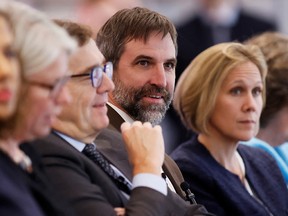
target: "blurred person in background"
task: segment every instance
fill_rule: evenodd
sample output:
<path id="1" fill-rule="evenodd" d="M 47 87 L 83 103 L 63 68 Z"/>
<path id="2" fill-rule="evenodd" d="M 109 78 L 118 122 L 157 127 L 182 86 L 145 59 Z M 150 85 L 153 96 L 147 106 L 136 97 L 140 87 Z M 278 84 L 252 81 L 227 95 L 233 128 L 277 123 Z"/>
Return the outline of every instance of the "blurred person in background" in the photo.
<path id="1" fill-rule="evenodd" d="M 213 45 L 222 42 L 237 41 L 241 42 L 257 34 L 270 30 L 275 30 L 276 26 L 274 22 L 267 21 L 253 15 L 246 13 L 241 7 L 241 2 L 238 0 L 195 0 L 197 11 L 193 17 L 177 28 L 178 36 L 178 43 L 179 47 L 178 62 L 176 70 L 176 83 L 180 75 L 192 60 L 197 55 L 204 50 Z"/>
<path id="2" fill-rule="evenodd" d="M 181 76 L 175 90 L 174 105 L 186 127 L 191 129 L 198 133 L 189 140 L 179 145 L 171 155 L 181 170 L 185 179 L 189 184 L 199 203 L 205 206 L 210 212 L 220 216 L 243 215 L 275 216 L 288 214 L 288 191 L 282 175 L 275 161 L 269 154 L 262 150 L 245 145 L 239 145 L 240 141 L 252 139 L 258 131 L 259 119 L 265 100 L 265 79 L 267 71 L 266 62 L 260 49 L 254 45 L 243 45 L 239 43 L 228 42 L 212 46 L 201 53 L 194 59 Z"/>
<path id="3" fill-rule="evenodd" d="M 0 192 L 1 196 L 0 209 L 0 215 L 24 216 L 57 215 L 73 215 L 67 207 L 57 198 L 49 184 L 40 164 L 38 156 L 34 151 L 25 144 L 19 145 L 25 141 L 48 135 L 53 118 L 59 113 L 62 105 L 70 101 L 70 95 L 63 86 L 67 80 L 67 72 L 69 56 L 76 47 L 75 41 L 70 38 L 66 32 L 51 21 L 43 14 L 22 3 L 11 1 L 6 1 L 0 3 L 0 9 L 6 12 L 11 22 L 12 30 L 15 35 L 13 45 L 21 63 L 21 73 L 22 75 L 18 106 L 15 114 L 1 124 L 0 138 L 1 156 L 1 179 Z M 16 55 L 8 47 L 6 52 L 11 58 L 11 67 L 13 62 L 17 66 Z"/>
<path id="4" fill-rule="evenodd" d="M 20 84 L 20 76 L 19 63 L 18 56 L 14 49 L 13 43 L 14 39 L 14 36 L 11 24 L 7 14 L 2 10 L 0 10 L 0 32 L 1 30 L 0 37 L 0 68 L 0 121 L 4 121 L 10 117 L 15 111 L 18 97 L 18 91 Z"/>
<path id="5" fill-rule="evenodd" d="M 90 26 L 93 32 L 93 38 L 96 38 L 97 33 L 104 23 L 112 16 L 118 11 L 125 8 L 131 8 L 142 5 L 141 0 L 120 0 L 122 1 L 116 0 L 83 0 L 76 4 L 76 21 L 83 24 Z"/>
<path id="6" fill-rule="evenodd" d="M 288 156 L 288 152 L 283 151 L 280 147 L 281 145 L 285 145 L 288 139 L 288 36 L 277 32 L 267 32 L 253 37 L 245 42 L 248 44 L 253 44 L 260 47 L 265 57 L 268 67 L 268 72 L 266 80 L 266 103 L 260 118 L 260 129 L 256 137 L 245 143 L 251 146 L 258 147 L 268 152 L 275 158 L 288 186 L 288 165 L 287 161 Z"/>

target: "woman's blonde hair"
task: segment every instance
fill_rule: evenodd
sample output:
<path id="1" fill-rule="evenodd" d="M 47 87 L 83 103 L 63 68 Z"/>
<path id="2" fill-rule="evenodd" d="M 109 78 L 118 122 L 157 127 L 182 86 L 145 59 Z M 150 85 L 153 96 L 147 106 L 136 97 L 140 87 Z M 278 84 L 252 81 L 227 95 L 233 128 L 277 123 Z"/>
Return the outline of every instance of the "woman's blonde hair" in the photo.
<path id="1" fill-rule="evenodd" d="M 193 60 L 180 77 L 175 90 L 174 99 L 174 107 L 180 116 L 182 121 L 187 128 L 199 132 L 208 134 L 207 126 L 212 114 L 222 83 L 229 73 L 237 66 L 247 62 L 251 62 L 256 65 L 260 72 L 263 84 L 265 86 L 265 79 L 267 71 L 266 63 L 262 53 L 257 46 L 249 45 L 245 45 L 238 43 L 231 42 L 229 43 L 222 43 L 211 47 L 202 52 Z M 265 91 L 262 92 L 263 103 L 265 99 Z"/>

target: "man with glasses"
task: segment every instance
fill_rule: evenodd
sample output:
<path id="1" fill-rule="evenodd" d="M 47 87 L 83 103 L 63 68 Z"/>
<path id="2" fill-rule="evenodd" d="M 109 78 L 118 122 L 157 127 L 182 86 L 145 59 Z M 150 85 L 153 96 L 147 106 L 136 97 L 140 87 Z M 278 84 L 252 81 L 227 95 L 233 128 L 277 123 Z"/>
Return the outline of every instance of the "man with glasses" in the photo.
<path id="1" fill-rule="evenodd" d="M 164 144 L 160 126 L 152 127 L 150 123 L 143 123 L 137 122 L 132 125 L 123 125 L 123 132 L 127 145 L 132 166 L 133 176 L 132 182 L 127 181 L 126 174 L 121 172 L 107 161 L 101 154 L 95 150 L 100 141 L 95 143 L 95 139 L 102 130 L 108 126 L 109 122 L 106 104 L 108 100 L 108 93 L 114 89 L 114 85 L 111 79 L 113 72 L 113 68 L 111 62 L 106 62 L 91 37 L 91 31 L 75 23 L 57 21 L 62 26 L 73 36 L 77 37 L 80 46 L 79 50 L 72 56 L 70 63 L 71 78 L 66 85 L 72 96 L 72 100 L 70 104 L 64 107 L 61 113 L 54 121 L 52 126 L 53 130 L 49 136 L 43 139 L 35 141 L 32 145 L 40 152 L 48 175 L 55 188 L 65 200 L 72 204 L 71 208 L 79 215 L 91 216 L 98 215 L 153 215 L 157 216 L 166 215 L 183 215 L 188 211 L 183 207 L 187 204 L 179 197 L 169 192 L 160 172 L 164 157 Z M 121 137 L 118 132 L 112 135 L 116 143 L 120 142 Z M 141 145 L 144 151 L 137 151 Z M 110 143 L 104 141 L 108 147 Z M 133 148 L 136 144 L 137 149 Z"/>

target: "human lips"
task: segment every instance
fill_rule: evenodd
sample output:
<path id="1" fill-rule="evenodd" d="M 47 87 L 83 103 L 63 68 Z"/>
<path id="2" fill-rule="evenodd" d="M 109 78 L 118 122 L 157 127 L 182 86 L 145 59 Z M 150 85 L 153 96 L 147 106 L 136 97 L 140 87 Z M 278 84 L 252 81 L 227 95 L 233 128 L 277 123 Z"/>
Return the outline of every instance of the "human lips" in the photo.
<path id="1" fill-rule="evenodd" d="M 157 102 L 161 101 L 161 103 L 164 99 L 164 96 L 163 95 L 158 93 L 159 94 L 155 93 L 157 94 L 151 94 L 143 95 L 142 99 L 143 97 L 144 99 L 154 103 Z"/>
<path id="2" fill-rule="evenodd" d="M 249 127 L 254 127 L 256 125 L 256 121 L 248 119 L 246 120 L 242 120 L 238 121 L 242 126 Z"/>
<path id="3" fill-rule="evenodd" d="M 106 103 L 108 102 L 98 102 L 93 105 L 94 108 L 99 108 L 106 107 Z"/>
<path id="4" fill-rule="evenodd" d="M 254 124 L 257 122 L 253 120 L 247 120 L 249 119 L 245 120 L 241 120 L 238 122 L 245 124 Z"/>
<path id="5" fill-rule="evenodd" d="M 11 99 L 12 95 L 12 92 L 8 89 L 4 89 L 0 90 L 0 102 L 7 102 Z"/>

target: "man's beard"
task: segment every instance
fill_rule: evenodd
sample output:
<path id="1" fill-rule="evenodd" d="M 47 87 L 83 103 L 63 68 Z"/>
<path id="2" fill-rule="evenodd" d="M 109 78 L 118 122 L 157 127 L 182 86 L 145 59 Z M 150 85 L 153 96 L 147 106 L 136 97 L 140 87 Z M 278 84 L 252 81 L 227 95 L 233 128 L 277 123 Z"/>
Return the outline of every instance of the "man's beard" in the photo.
<path id="1" fill-rule="evenodd" d="M 153 125 L 159 124 L 163 119 L 170 105 L 172 100 L 172 95 L 165 88 L 154 85 L 147 84 L 142 87 L 143 88 L 126 87 L 121 80 L 118 79 L 117 75 L 115 75 L 113 80 L 115 84 L 115 88 L 112 94 L 115 101 L 135 120 L 143 122 L 149 122 Z M 165 104 L 151 104 L 143 101 L 142 98 L 146 96 L 153 95 L 158 95 L 161 94 Z"/>

